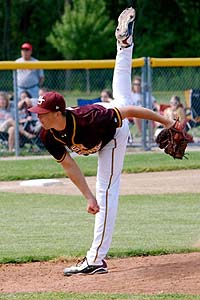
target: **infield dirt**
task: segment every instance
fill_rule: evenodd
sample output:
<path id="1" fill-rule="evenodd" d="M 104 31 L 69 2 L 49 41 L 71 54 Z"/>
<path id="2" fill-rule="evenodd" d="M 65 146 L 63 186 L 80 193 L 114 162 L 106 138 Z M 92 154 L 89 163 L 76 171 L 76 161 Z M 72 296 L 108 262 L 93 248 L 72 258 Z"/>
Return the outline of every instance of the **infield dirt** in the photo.
<path id="1" fill-rule="evenodd" d="M 200 252 L 196 252 L 185 254 L 176 254 L 159 256 L 137 257 L 121 259 L 108 259 L 109 273 L 100 275 L 88 276 L 80 276 L 64 277 L 62 273 L 64 268 L 74 262 L 62 262 L 64 261 L 19 264 L 8 264 L 0 265 L 0 292 L 27 292 L 58 291 L 92 293 L 96 292 L 115 293 L 151 294 L 164 293 L 172 293 L 200 295 Z M 160 172 L 136 174 L 123 174 L 121 184 L 121 194 L 148 194 L 171 193 L 200 193 L 200 170 L 191 170 L 187 171 Z M 40 187 L 39 192 L 42 193 L 67 194 L 67 195 L 80 193 L 71 183 L 68 179 L 61 179 L 60 184 L 56 185 Z M 31 193 L 37 192 L 38 193 L 38 188 L 20 186 L 20 182 L 0 182 L 0 191 Z M 94 191 L 95 183 L 95 178 L 91 177 L 87 179 L 90 186 Z M 198 240 L 196 247 L 200 247 Z"/>

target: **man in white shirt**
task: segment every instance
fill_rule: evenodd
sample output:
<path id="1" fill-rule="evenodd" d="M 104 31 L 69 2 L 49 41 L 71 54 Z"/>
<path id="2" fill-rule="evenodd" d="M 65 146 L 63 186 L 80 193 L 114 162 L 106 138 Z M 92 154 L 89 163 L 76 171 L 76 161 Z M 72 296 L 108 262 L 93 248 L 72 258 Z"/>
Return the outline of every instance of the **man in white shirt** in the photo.
<path id="1" fill-rule="evenodd" d="M 43 84 L 44 80 L 44 71 L 40 69 L 21 69 L 17 70 L 17 86 L 18 100 L 20 97 L 20 93 L 25 90 L 29 92 L 30 93 L 32 98 L 38 98 L 39 94 L 39 89 L 42 84 Z M 33 48 L 31 44 L 29 43 L 23 43 L 21 47 L 21 57 L 16 60 L 16 62 L 33 61 L 38 61 L 38 60 L 31 56 Z"/>

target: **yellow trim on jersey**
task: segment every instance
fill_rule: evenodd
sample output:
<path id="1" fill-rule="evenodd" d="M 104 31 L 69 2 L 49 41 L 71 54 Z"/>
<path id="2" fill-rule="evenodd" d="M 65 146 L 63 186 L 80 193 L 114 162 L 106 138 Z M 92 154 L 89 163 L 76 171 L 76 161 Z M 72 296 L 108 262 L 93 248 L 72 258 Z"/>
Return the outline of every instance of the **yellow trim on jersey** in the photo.
<path id="1" fill-rule="evenodd" d="M 116 107 L 112 108 L 114 109 L 117 115 L 119 122 L 119 126 L 117 127 L 121 127 L 122 125 L 122 119 L 121 115 L 119 111 Z"/>
<path id="2" fill-rule="evenodd" d="M 50 129 L 50 131 L 52 134 L 54 138 L 55 139 L 60 142 L 64 144 L 65 145 L 67 144 L 60 139 L 55 136 L 53 131 Z"/>
<path id="3" fill-rule="evenodd" d="M 60 160 L 55 160 L 59 163 L 61 163 L 65 158 L 67 154 L 67 151 L 66 151 Z"/>
<path id="4" fill-rule="evenodd" d="M 75 145 L 74 138 L 75 138 L 76 128 L 76 122 L 75 118 L 73 114 L 71 114 L 73 121 L 73 125 L 74 125 L 72 139 L 72 144 Z"/>

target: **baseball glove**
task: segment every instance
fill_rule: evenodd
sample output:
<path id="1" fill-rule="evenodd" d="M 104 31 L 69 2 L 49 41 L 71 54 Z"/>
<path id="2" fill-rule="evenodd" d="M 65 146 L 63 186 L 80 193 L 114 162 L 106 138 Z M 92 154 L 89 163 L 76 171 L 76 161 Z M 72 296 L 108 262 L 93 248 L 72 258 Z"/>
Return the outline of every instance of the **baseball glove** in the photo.
<path id="1" fill-rule="evenodd" d="M 189 143 L 193 142 L 193 137 L 185 131 L 185 126 L 182 124 L 177 120 L 176 120 L 173 126 L 168 129 L 163 129 L 158 135 L 156 139 L 156 142 L 161 150 L 163 148 L 165 153 L 170 155 L 171 156 L 175 159 L 183 159 L 183 157 L 187 158 L 185 155 L 185 150 L 188 144 Z"/>

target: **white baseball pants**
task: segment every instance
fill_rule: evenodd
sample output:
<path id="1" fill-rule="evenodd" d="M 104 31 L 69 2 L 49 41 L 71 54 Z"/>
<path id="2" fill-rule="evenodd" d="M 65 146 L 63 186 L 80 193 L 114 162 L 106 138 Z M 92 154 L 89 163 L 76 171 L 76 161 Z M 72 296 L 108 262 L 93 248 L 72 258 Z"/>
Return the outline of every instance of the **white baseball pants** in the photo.
<path id="1" fill-rule="evenodd" d="M 120 184 L 120 178 L 123 166 L 124 159 L 129 131 L 128 122 L 124 119 L 122 127 L 117 129 L 114 137 L 102 150 L 98 152 L 98 163 L 96 187 L 96 198 L 100 207 L 100 211 L 95 216 L 94 237 L 91 248 L 87 253 L 87 259 L 89 264 L 94 265 L 99 265 L 106 256 L 110 247 L 117 213 Z M 112 106 L 119 107 L 129 105 L 131 104 L 131 80 L 132 54 L 133 46 L 121 50 L 118 46 L 113 79 L 113 95 L 115 100 L 112 102 Z"/>

